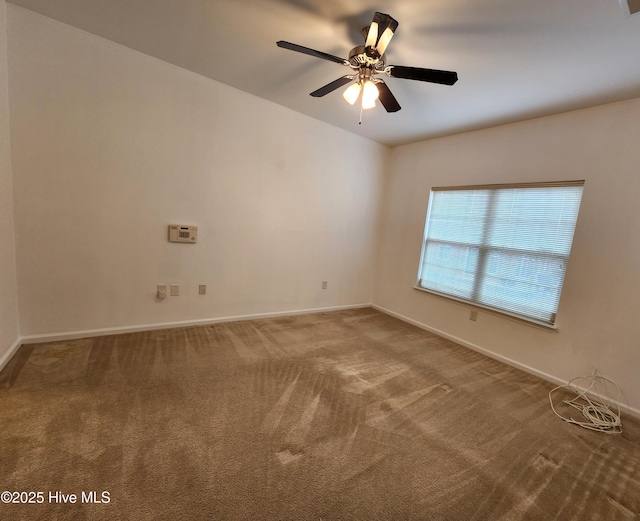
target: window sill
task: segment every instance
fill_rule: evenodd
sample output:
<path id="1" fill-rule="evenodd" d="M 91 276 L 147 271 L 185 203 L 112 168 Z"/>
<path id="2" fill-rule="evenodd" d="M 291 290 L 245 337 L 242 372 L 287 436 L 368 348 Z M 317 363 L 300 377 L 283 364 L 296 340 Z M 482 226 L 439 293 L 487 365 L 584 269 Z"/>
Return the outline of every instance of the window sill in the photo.
<path id="1" fill-rule="evenodd" d="M 482 312 L 512 321 L 516 322 L 523 325 L 551 333 L 557 333 L 558 331 L 557 326 L 531 320 L 483 306 L 479 304 L 470 302 L 424 288 L 416 285 L 413 289 L 430 294 L 430 295 L 447 300 L 474 310 L 482 311 Z"/>

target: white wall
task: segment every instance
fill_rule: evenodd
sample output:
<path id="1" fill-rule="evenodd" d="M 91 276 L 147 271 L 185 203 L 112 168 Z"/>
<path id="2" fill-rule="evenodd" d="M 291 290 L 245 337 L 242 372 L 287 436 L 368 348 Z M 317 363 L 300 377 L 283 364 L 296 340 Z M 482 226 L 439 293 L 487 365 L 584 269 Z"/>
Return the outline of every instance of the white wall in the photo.
<path id="1" fill-rule="evenodd" d="M 15 254 L 15 246 L 13 218 L 12 175 L 10 153 L 9 113 L 8 96 L 8 86 L 6 14 L 7 7 L 4 0 L 0 0 L 0 224 L 0 294 L 0 369 L 16 346 L 19 339 L 17 304 Z"/>
<path id="2" fill-rule="evenodd" d="M 380 244 L 374 303 L 384 308 L 534 371 L 564 381 L 574 377 L 590 374 L 595 367 L 622 387 L 631 406 L 640 411 L 640 321 L 637 316 L 640 305 L 640 145 L 640 99 L 400 147 L 393 149 Z M 558 331 L 552 333 L 480 311 L 477 322 L 469 321 L 469 307 L 413 289 L 416 281 L 424 223 L 430 188 L 434 186 L 586 179 L 581 208 L 557 318 Z"/>
<path id="3" fill-rule="evenodd" d="M 20 322 L 23 336 L 29 336 L 247 315 L 365 304 L 371 301 L 384 166 L 387 148 L 255 97 L 23 9 L 9 5 L 10 106 L 14 180 Z M 167 242 L 167 226 L 171 223 L 198 225 L 200 238 L 195 246 Z M 154 289 L 158 283 L 180 283 L 181 295 L 157 302 Z M 198 296 L 198 284 L 207 284 L 208 295 Z M 321 290 L 322 280 L 329 281 L 328 290 Z"/>
<path id="4" fill-rule="evenodd" d="M 13 175 L 21 334 L 28 336 L 370 303 L 377 247 L 378 261 L 373 301 L 376 305 L 535 372 L 564 381 L 597 368 L 622 386 L 632 407 L 640 410 L 640 348 L 640 324 L 635 315 L 640 306 L 640 212 L 638 208 L 640 149 L 640 99 L 392 149 L 387 180 L 382 167 L 389 150 L 384 147 L 12 5 L 8 7 L 12 165 L 3 152 L 0 167 L 2 219 L 11 222 L 11 184 Z M 583 201 L 554 334 L 482 312 L 475 323 L 468 320 L 468 307 L 413 290 L 430 186 L 459 184 L 554 180 L 586 179 Z M 17 338 L 12 226 L 4 226 L 0 262 L 3 313 L 0 351 Z M 166 226 L 173 222 L 199 225 L 200 237 L 197 245 L 179 245 L 166 242 Z M 182 295 L 159 302 L 153 297 L 157 283 L 180 283 Z M 0 47 L 0 111 L 6 112 L 6 62 Z M 10 146 L 5 116 L 0 131 L 0 148 Z M 379 203 L 386 190 L 378 244 Z M 208 296 L 196 294 L 198 283 L 208 284 Z M 329 290 L 320 290 L 320 281 L 329 280 Z"/>

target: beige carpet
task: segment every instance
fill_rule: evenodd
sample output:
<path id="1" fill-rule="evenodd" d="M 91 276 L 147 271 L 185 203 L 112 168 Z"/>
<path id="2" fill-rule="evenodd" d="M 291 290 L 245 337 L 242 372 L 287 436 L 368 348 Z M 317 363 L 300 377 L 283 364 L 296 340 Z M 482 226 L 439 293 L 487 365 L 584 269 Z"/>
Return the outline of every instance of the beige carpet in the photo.
<path id="1" fill-rule="evenodd" d="M 587 431 L 559 420 L 550 411 L 547 394 L 552 385 L 372 309 L 360 309 L 23 346 L 0 375 L 0 490 L 44 492 L 42 504 L 0 504 L 0 520 L 111 520 L 461 520 L 640 520 L 640 423 L 623 416 L 624 434 L 609 435 Z M 77 504 L 65 503 L 58 493 L 77 495 Z M 109 503 L 85 502 L 90 491 Z"/>

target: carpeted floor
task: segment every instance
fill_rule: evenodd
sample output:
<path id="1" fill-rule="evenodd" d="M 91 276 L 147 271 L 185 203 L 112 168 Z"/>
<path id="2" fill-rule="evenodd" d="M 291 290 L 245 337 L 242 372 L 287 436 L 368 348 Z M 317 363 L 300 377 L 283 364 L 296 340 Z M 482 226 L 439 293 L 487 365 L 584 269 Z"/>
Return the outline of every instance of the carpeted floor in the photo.
<path id="1" fill-rule="evenodd" d="M 640 423 L 623 416 L 624 434 L 612 435 L 591 432 L 558 420 L 550 410 L 547 395 L 552 385 L 367 307 L 362 309 L 91 338 L 23 346 L 0 375 L 0 491 L 34 492 L 34 504 L 0 504 L 0 519 L 13 520 L 168 520 L 199 519 L 206 520 L 576 520 L 623 521 L 640 519 Z"/>

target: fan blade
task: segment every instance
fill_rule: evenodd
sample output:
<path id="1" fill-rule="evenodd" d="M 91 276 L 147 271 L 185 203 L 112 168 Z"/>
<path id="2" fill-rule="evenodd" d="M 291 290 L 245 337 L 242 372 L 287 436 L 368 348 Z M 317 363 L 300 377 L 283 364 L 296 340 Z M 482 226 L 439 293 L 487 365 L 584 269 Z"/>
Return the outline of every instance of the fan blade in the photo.
<path id="1" fill-rule="evenodd" d="M 376 44 L 378 37 L 378 23 L 374 20 L 370 26 L 365 44 L 365 48 L 372 48 Z"/>
<path id="2" fill-rule="evenodd" d="M 383 55 L 394 33 L 398 26 L 398 22 L 389 15 L 383 13 L 375 12 L 373 20 L 378 27 L 378 36 L 379 38 L 377 43 L 376 50 L 379 56 Z"/>
<path id="3" fill-rule="evenodd" d="M 449 85 L 453 85 L 459 79 L 456 72 L 401 66 L 389 66 L 389 73 L 392 77 L 415 80 L 442 84 Z"/>
<path id="4" fill-rule="evenodd" d="M 348 65 L 348 61 L 342 58 L 326 53 L 302 46 L 285 41 L 278 41 L 276 46 L 286 49 L 302 53 L 344 65 Z"/>
<path id="5" fill-rule="evenodd" d="M 331 92 L 353 81 L 355 77 L 351 76 L 343 76 L 309 94 L 314 97 L 322 97 Z"/>
<path id="6" fill-rule="evenodd" d="M 382 80 L 376 83 L 379 94 L 379 100 L 386 110 L 388 112 L 395 112 L 400 111 L 401 107 L 396 99 L 388 87 Z"/>

